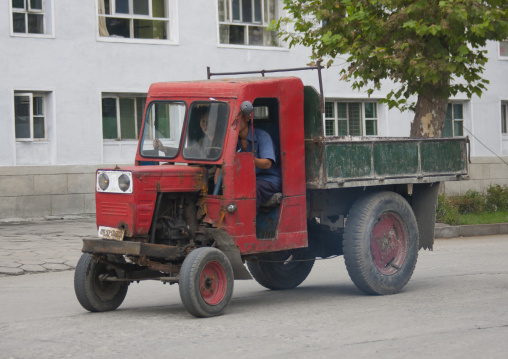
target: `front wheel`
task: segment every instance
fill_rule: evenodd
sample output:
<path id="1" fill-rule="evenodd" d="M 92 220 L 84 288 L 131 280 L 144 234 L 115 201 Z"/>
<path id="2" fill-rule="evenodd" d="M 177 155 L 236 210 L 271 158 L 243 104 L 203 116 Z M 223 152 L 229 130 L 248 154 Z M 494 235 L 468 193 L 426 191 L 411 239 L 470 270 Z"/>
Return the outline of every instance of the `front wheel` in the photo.
<path id="1" fill-rule="evenodd" d="M 397 293 L 405 286 L 411 277 L 416 264 L 418 253 L 418 226 L 413 212 L 408 202 L 398 194 L 391 192 L 380 192 L 365 196 L 357 201 L 350 210 L 346 224 L 343 244 L 344 258 L 348 272 L 355 285 L 361 290 L 369 294 L 376 294 L 380 295 Z"/>
<path id="2" fill-rule="evenodd" d="M 120 306 L 125 298 L 128 288 L 129 283 L 107 281 L 101 280 L 101 276 L 105 274 L 113 274 L 115 270 L 110 270 L 105 263 L 101 263 L 97 261 L 88 253 L 84 253 L 79 260 L 75 270 L 74 283 L 75 293 L 78 300 L 84 309 L 93 312 L 101 312 L 114 310 Z"/>
<path id="3" fill-rule="evenodd" d="M 247 261 L 248 268 L 255 280 L 261 285 L 268 289 L 277 290 L 293 289 L 302 283 L 310 273 L 316 259 L 307 257 L 304 251 L 291 253 L 279 253 L 262 257 L 257 261 Z"/>
<path id="4" fill-rule="evenodd" d="M 217 316 L 223 313 L 230 301 L 233 292 L 234 280 L 232 266 L 224 253 L 216 248 L 207 247 L 204 247 L 193 250 L 185 259 L 180 270 L 179 289 L 180 295 L 182 302 L 189 313 L 197 317 L 208 317 Z"/>

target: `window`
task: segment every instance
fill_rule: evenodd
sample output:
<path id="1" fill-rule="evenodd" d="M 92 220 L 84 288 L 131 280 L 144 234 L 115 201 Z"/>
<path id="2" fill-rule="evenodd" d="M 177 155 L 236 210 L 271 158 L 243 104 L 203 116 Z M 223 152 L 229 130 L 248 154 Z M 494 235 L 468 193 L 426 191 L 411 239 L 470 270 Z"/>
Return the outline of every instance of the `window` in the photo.
<path id="1" fill-rule="evenodd" d="M 325 102 L 325 136 L 361 136 L 364 134 L 368 136 L 376 136 L 378 132 L 377 129 L 377 102 L 331 102 Z"/>
<path id="2" fill-rule="evenodd" d="M 463 136 L 463 118 L 464 120 L 463 111 L 463 104 L 459 103 L 449 103 L 447 109 L 444 128 L 443 133 L 443 137 Z"/>
<path id="3" fill-rule="evenodd" d="M 272 20 L 278 20 L 278 0 L 218 0 L 219 32 L 219 40 L 220 44 L 276 47 L 280 45 L 276 32 L 266 30 Z"/>
<path id="4" fill-rule="evenodd" d="M 134 140 L 138 139 L 141 128 L 146 101 L 145 95 L 127 96 L 103 95 L 102 104 L 103 139 L 126 140 Z"/>
<path id="5" fill-rule="evenodd" d="M 52 0 L 11 0 L 11 5 L 12 15 L 11 19 L 12 23 L 12 35 L 17 36 L 37 36 L 52 35 Z"/>
<path id="6" fill-rule="evenodd" d="M 508 134 L 507 118 L 508 116 L 508 102 L 503 102 L 501 105 L 501 129 L 502 134 Z"/>
<path id="7" fill-rule="evenodd" d="M 501 41 L 499 44 L 499 55 L 500 57 L 504 57 L 508 58 L 508 40 L 506 41 Z"/>
<path id="8" fill-rule="evenodd" d="M 176 25 L 173 16 L 172 6 L 173 0 L 98 0 L 98 30 L 100 38 L 114 40 L 136 39 L 144 41 L 151 40 L 167 40 L 176 41 Z"/>
<path id="9" fill-rule="evenodd" d="M 46 100 L 44 94 L 34 93 L 15 93 L 14 100 L 15 108 L 15 132 L 16 140 L 23 141 L 46 140 Z"/>

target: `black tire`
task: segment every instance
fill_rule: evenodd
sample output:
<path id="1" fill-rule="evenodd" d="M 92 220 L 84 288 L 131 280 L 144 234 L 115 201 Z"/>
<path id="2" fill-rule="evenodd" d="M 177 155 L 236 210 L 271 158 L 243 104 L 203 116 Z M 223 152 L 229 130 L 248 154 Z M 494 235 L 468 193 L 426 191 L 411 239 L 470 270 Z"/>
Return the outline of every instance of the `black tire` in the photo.
<path id="1" fill-rule="evenodd" d="M 302 283 L 310 273 L 314 264 L 314 258 L 308 258 L 303 250 L 302 252 L 276 254 L 259 258 L 259 261 L 247 261 L 248 268 L 251 274 L 258 283 L 266 288 L 273 290 L 280 290 L 293 289 Z"/>
<path id="2" fill-rule="evenodd" d="M 344 258 L 349 275 L 356 286 L 367 294 L 383 295 L 397 293 L 405 286 L 411 277 L 417 262 L 418 250 L 418 226 L 413 212 L 408 202 L 401 196 L 393 192 L 378 192 L 364 197 L 356 201 L 349 213 L 346 224 L 343 244 Z"/>
<path id="3" fill-rule="evenodd" d="M 120 306 L 125 298 L 128 288 L 129 283 L 123 282 L 117 282 L 101 281 L 99 278 L 100 274 L 113 273 L 114 271 L 108 269 L 106 264 L 97 262 L 90 254 L 86 253 L 81 256 L 75 269 L 74 284 L 75 293 L 78 300 L 84 309 L 93 312 L 101 312 L 114 310 Z"/>
<path id="4" fill-rule="evenodd" d="M 221 315 L 225 310 L 231 300 L 234 284 L 234 279 L 232 267 L 229 261 L 224 253 L 216 248 L 207 247 L 203 247 L 192 251 L 185 259 L 180 270 L 179 289 L 180 296 L 183 304 L 189 313 L 197 317 L 209 317 Z"/>

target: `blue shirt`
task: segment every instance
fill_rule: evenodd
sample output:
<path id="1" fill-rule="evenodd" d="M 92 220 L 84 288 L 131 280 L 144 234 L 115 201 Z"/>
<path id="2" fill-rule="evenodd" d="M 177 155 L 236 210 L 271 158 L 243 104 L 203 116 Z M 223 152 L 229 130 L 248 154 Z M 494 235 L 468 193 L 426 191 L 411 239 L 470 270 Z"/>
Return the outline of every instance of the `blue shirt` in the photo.
<path id="1" fill-rule="evenodd" d="M 268 169 L 261 169 L 256 166 L 256 178 L 268 181 L 276 185 L 281 186 L 281 174 L 280 165 L 277 161 L 277 151 L 270 136 L 266 131 L 259 129 L 254 129 L 254 140 L 252 137 L 251 128 L 249 125 L 249 130 L 247 138 L 248 143 L 247 150 L 244 150 L 241 145 L 240 139 L 238 139 L 237 146 L 237 152 L 252 152 L 253 144 L 254 144 L 255 157 L 261 159 L 269 159 L 273 161 L 272 166 Z"/>

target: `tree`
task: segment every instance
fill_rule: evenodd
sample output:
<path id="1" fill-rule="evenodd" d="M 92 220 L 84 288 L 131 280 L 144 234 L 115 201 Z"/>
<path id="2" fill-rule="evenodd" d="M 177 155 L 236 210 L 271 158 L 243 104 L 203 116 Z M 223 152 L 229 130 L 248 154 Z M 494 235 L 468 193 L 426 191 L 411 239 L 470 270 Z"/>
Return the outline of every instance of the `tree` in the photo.
<path id="1" fill-rule="evenodd" d="M 488 83 L 482 76 L 487 59 L 485 47 L 488 40 L 502 41 L 508 39 L 508 2 L 504 0 L 283 0 L 288 16 L 271 25 L 290 46 L 303 45 L 312 49 L 311 60 L 329 59 L 326 63 L 329 67 L 339 55 L 346 55 L 349 66 L 341 71 L 342 79 L 353 81 L 352 89 L 366 89 L 368 95 L 381 88 L 381 80 L 389 79 L 397 84 L 381 102 L 387 103 L 390 108 L 396 107 L 401 110 L 414 109 L 415 116 L 411 126 L 411 137 L 442 137 L 448 100 L 453 95 L 464 92 L 470 99 L 473 94 L 480 96 Z M 416 104 L 406 101 L 412 95 L 418 96 Z M 291 22 L 294 31 L 285 30 Z"/>

